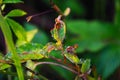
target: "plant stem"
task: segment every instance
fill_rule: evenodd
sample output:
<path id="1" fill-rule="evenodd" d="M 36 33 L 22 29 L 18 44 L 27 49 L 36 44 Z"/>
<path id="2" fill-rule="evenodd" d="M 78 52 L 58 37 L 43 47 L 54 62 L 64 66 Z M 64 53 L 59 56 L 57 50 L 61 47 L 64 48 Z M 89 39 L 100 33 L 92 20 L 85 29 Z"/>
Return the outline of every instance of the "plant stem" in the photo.
<path id="1" fill-rule="evenodd" d="M 14 62 L 14 64 L 17 70 L 19 80 L 24 80 L 23 71 L 22 73 L 22 68 L 18 54 L 16 52 L 15 48 L 12 37 L 12 34 L 8 24 L 5 20 L 0 11 L 0 27 L 2 31 L 6 41 L 6 44 L 9 50 L 12 54 L 13 55 L 12 58 Z"/>
<path id="2" fill-rule="evenodd" d="M 38 62 L 34 65 L 37 66 L 43 64 L 49 64 L 59 66 L 72 72 L 76 74 L 77 74 L 79 73 L 74 70 L 61 64 L 56 63 L 52 62 Z"/>

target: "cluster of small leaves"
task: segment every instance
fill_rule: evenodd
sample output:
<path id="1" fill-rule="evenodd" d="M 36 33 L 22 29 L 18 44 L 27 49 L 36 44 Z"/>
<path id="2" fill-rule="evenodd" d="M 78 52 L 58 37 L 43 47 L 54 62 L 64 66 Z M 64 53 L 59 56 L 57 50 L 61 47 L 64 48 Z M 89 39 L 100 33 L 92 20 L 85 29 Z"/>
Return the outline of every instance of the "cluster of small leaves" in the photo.
<path id="1" fill-rule="evenodd" d="M 80 72 L 84 73 L 83 74 L 90 70 L 90 60 L 88 59 L 81 61 L 83 60 L 79 59 L 75 53 L 75 47 L 73 46 L 68 46 L 68 47 L 64 49 L 63 46 L 63 44 L 62 43 L 65 37 L 66 29 L 65 23 L 61 20 L 59 21 L 57 21 L 54 27 L 51 31 L 52 37 L 58 42 L 54 43 L 51 43 L 53 42 L 48 43 L 44 46 L 41 45 L 37 43 L 33 43 L 27 42 L 22 45 L 17 47 L 16 51 L 19 55 L 19 57 L 21 61 L 21 63 L 26 62 L 30 64 L 34 61 L 28 61 L 31 60 L 37 60 L 45 58 L 49 58 L 49 56 L 51 53 L 51 51 L 56 50 L 60 51 L 62 56 L 69 60 L 72 64 L 75 64 L 76 69 L 78 65 L 79 66 L 78 68 L 82 67 L 81 68 Z M 13 64 L 11 60 L 12 59 L 12 55 L 11 53 L 7 53 L 7 55 L 5 57 L 1 56 L 4 57 L 0 60 L 7 61 L 9 62 L 9 64 L 5 64 L 7 63 L 4 64 L 4 63 L 0 65 L 1 66 L 0 70 L 1 70 L 11 67 L 11 65 L 10 64 Z M 78 74 L 76 75 L 79 75 L 79 72 L 80 71 L 76 71 Z M 9 21 L 12 20 L 7 18 L 8 22 Z M 31 69 L 30 66 L 27 65 L 27 67 Z M 25 34 L 19 33 L 20 35 L 24 35 Z M 55 19 L 57 19 L 61 16 L 57 16 L 59 17 Z M 16 26 L 13 26 L 13 30 L 14 28 Z M 11 13 L 10 11 L 10 15 L 12 15 Z M 20 38 L 18 37 L 18 39 L 22 39 Z M 33 70 L 36 68 L 34 67 L 35 68 L 31 70 Z M 9 14 L 6 15 L 9 16 Z M 17 33 L 16 36 L 18 36 Z M 23 29 L 18 29 L 21 30 Z"/>
<path id="2" fill-rule="evenodd" d="M 37 67 L 32 65 L 35 65 L 34 61 L 31 60 L 35 60 L 37 61 L 44 58 L 50 58 L 50 53 L 51 55 L 52 51 L 60 51 L 63 58 L 64 56 L 69 62 L 70 63 L 76 68 L 78 68 L 74 70 L 76 75 L 77 73 L 77 77 L 87 80 L 85 79 L 89 78 L 85 75 L 89 75 L 90 67 L 90 59 L 83 60 L 79 59 L 75 52 L 76 47 L 74 46 L 69 46 L 65 48 L 64 47 L 63 42 L 65 38 L 66 32 L 66 26 L 63 20 L 61 20 L 62 16 L 63 15 L 59 15 L 55 20 L 55 24 L 54 27 L 51 31 L 52 36 L 56 43 L 52 42 L 47 43 L 45 46 L 44 46 L 40 44 L 35 43 L 31 43 L 27 36 L 28 35 L 27 33 L 21 25 L 12 19 L 10 18 L 13 17 L 18 17 L 26 15 L 26 12 L 23 11 L 18 9 L 16 9 L 11 11 L 6 15 L 5 15 L 4 19 L 8 24 L 13 31 L 16 36 L 17 36 L 19 43 L 20 44 L 16 44 L 17 48 L 16 47 L 16 52 L 18 55 L 21 63 L 25 63 L 26 61 L 26 67 L 32 70 L 33 70 Z M 0 55 L 0 70 L 4 70 L 10 67 L 14 64 L 12 60 L 13 56 L 12 52 L 11 51 L 4 56 L 2 55 Z M 12 1 L 10 0 L 10 2 L 8 0 L 4 0 L 3 3 L 15 3 L 22 2 L 18 0 L 15 1 Z M 28 72 L 27 76 L 32 76 L 32 73 L 30 72 Z M 56 56 L 51 56 L 54 57 Z M 62 61 L 64 61 L 63 59 Z M 66 14 L 67 16 L 67 13 Z M 36 34 L 36 31 L 35 32 Z"/>

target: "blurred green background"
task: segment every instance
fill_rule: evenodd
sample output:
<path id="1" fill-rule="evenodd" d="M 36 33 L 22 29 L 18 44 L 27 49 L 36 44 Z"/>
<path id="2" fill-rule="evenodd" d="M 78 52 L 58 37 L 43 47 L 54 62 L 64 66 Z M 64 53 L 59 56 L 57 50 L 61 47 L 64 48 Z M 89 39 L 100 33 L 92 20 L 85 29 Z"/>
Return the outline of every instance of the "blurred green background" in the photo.
<path id="1" fill-rule="evenodd" d="M 120 0 L 53 0 L 55 4 L 59 6 L 62 11 L 63 11 L 68 7 L 70 7 L 71 11 L 70 15 L 66 17 L 65 21 L 67 26 L 67 31 L 66 38 L 64 42 L 64 46 L 78 44 L 79 47 L 77 49 L 77 55 L 81 58 L 90 58 L 92 63 L 92 66 L 96 66 L 97 74 L 101 76 L 104 80 L 120 80 L 120 35 L 119 37 L 120 31 Z M 36 28 L 40 29 L 39 30 L 39 31 L 34 37 L 32 41 L 33 42 L 35 42 L 40 43 L 44 45 L 48 42 L 53 40 L 50 34 L 50 30 L 54 27 L 54 19 L 59 15 L 54 11 L 38 16 L 34 17 L 28 24 L 25 19 L 27 16 L 39 13 L 50 10 L 52 9 L 49 0 L 24 0 L 24 4 L 8 4 L 5 11 L 6 13 L 10 10 L 16 8 L 22 9 L 28 13 L 28 15 L 24 17 L 19 18 L 15 18 L 15 20 L 19 21 L 25 28 L 26 30 L 30 30 Z M 58 67 L 54 66 L 42 66 L 39 70 L 43 75 L 47 77 L 51 80 L 73 80 L 75 76 L 75 75 L 68 71 Z"/>

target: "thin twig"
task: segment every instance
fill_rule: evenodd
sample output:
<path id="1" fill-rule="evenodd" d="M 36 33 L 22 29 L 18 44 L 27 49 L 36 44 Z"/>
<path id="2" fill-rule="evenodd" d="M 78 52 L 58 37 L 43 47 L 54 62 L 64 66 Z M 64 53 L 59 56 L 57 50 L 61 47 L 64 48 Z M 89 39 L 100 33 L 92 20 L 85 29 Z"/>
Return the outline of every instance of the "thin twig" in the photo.
<path id="1" fill-rule="evenodd" d="M 28 22 L 34 17 L 42 15 L 53 11 L 54 10 L 46 10 L 48 11 L 44 11 L 44 12 L 32 15 L 31 15 L 26 18 L 27 22 Z"/>
<path id="2" fill-rule="evenodd" d="M 49 10 L 42 12 L 31 16 L 33 16 L 33 17 L 42 15 L 53 11 L 54 10 Z"/>
<path id="3" fill-rule="evenodd" d="M 76 74 L 77 74 L 79 73 L 74 70 L 68 67 L 61 64 L 56 63 L 52 62 L 38 62 L 34 65 L 37 66 L 43 64 L 48 64 L 52 65 L 59 66 L 72 72 Z"/>
<path id="4" fill-rule="evenodd" d="M 59 7 L 52 1 L 54 0 L 50 0 L 50 3 L 52 7 L 58 14 L 63 16 L 63 14 Z"/>
<path id="5" fill-rule="evenodd" d="M 75 70 L 78 70 L 75 68 L 77 67 L 73 65 L 65 62 L 65 60 L 63 63 L 62 59 L 58 59 L 52 56 L 50 56 L 48 57 L 56 61 L 61 64 L 65 64 L 63 65 L 68 66 L 71 68 Z"/>

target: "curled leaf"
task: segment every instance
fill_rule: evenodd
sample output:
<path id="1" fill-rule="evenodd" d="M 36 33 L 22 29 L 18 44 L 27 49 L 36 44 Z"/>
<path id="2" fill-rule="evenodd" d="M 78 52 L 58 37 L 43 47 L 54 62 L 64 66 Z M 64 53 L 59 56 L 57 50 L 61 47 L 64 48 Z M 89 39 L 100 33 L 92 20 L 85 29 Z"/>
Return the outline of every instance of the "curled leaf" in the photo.
<path id="1" fill-rule="evenodd" d="M 65 37 L 66 31 L 66 25 L 65 24 L 61 19 L 62 16 L 60 14 L 55 20 L 56 23 L 55 23 L 54 27 L 51 31 L 52 36 L 57 42 L 62 43 Z"/>

